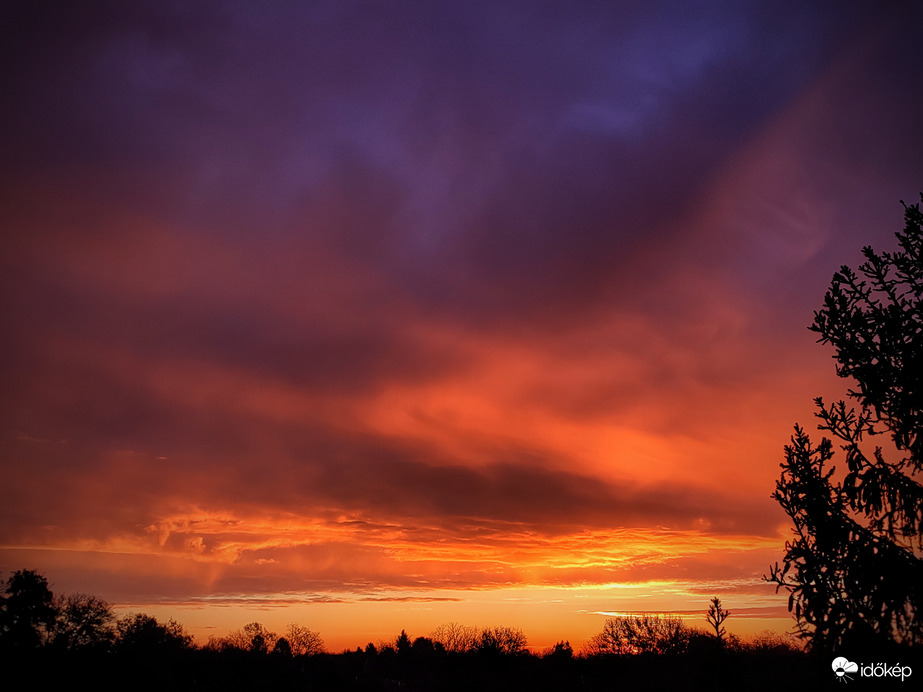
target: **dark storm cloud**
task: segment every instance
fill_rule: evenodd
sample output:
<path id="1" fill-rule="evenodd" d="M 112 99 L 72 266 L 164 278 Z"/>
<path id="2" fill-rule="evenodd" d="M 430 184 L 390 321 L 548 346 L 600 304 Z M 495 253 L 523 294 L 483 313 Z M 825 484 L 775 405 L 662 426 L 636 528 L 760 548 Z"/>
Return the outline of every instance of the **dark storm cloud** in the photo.
<path id="1" fill-rule="evenodd" d="M 236 426 L 219 410 L 216 425 L 205 412 L 183 423 L 181 414 L 149 436 L 125 420 L 122 429 L 102 429 L 91 441 L 19 439 L 6 441 L 3 455 L 17 468 L 30 470 L 8 474 L 3 492 L 8 508 L 3 539 L 38 542 L 92 534 L 133 537 L 148 535 L 160 516 L 190 506 L 233 508 L 243 513 L 268 511 L 293 516 L 356 516 L 364 531 L 397 530 L 409 540 L 425 543 L 451 536 L 462 541 L 504 531 L 504 527 L 552 536 L 583 529 L 656 526 L 677 529 L 704 529 L 717 534 L 774 534 L 778 514 L 770 502 L 741 501 L 730 493 L 672 483 L 615 482 L 552 468 L 541 454 L 499 447 L 490 454 L 498 462 L 472 467 L 420 442 L 314 425 L 288 425 L 248 418 Z M 122 448 L 99 453 L 123 435 L 163 452 L 164 457 Z M 393 522 L 392 526 L 375 528 L 366 518 Z M 229 524 L 224 532 L 227 540 L 234 539 L 234 526 Z"/>
<path id="2" fill-rule="evenodd" d="M 271 242 L 278 234 L 322 236 L 329 247 L 389 273 L 392 292 L 406 286 L 429 308 L 501 318 L 524 313 L 533 321 L 658 288 L 643 280 L 648 267 L 636 260 L 640 244 L 670 244 L 711 171 L 815 76 L 850 33 L 862 28 L 856 11 L 840 5 L 832 17 L 815 5 L 753 9 L 719 2 L 694 11 L 669 5 L 623 4 L 604 13 L 592 8 L 472 4 L 462 7 L 403 4 L 396 8 L 284 4 L 272 15 L 243 4 L 99 4 L 53 9 L 40 3 L 17 3 L 11 11 L 10 48 L 18 69 L 7 71 L 14 109 L 7 109 L 9 157 L 6 178 L 51 165 L 66 175 L 99 176 L 102 196 L 115 192 L 155 218 L 192 223 L 240 246 L 239 251 L 285 252 Z M 352 211 L 316 223 L 332 196 Z M 387 171 L 389 191 L 381 198 L 382 174 L 362 171 Z"/>
<path id="3" fill-rule="evenodd" d="M 773 514 L 771 506 L 747 509 L 726 498 L 702 490 L 656 483 L 646 487 L 631 483 L 622 485 L 575 473 L 543 469 L 536 459 L 522 458 L 481 468 L 426 464 L 408 458 L 398 460 L 380 459 L 374 464 L 328 465 L 316 485 L 324 496 L 338 499 L 339 506 L 365 509 L 371 516 L 420 516 L 421 520 L 433 521 L 444 527 L 476 526 L 479 521 L 532 527 L 543 532 L 567 532 L 577 526 L 591 527 L 660 525 L 689 528 L 704 520 L 718 532 L 751 530 L 761 525 L 768 528 L 766 520 Z"/>
<path id="4" fill-rule="evenodd" d="M 107 162 L 183 178 L 197 204 L 220 203 L 258 215 L 270 211 L 250 197 L 255 194 L 272 203 L 312 187 L 347 146 L 413 185 L 417 211 L 426 219 L 429 204 L 450 204 L 456 195 L 480 207 L 486 193 L 487 219 L 515 222 L 515 227 L 486 230 L 500 235 L 494 248 L 475 253 L 473 261 L 492 269 L 493 252 L 502 266 L 524 231 L 538 223 L 531 252 L 544 252 L 542 237 L 552 233 L 571 246 L 582 234 L 567 226 L 582 209 L 626 233 L 643 233 L 648 228 L 629 228 L 658 208 L 679 210 L 692 192 L 687 185 L 783 103 L 825 59 L 852 13 L 840 9 L 834 22 L 812 10 L 780 7 L 753 15 L 718 3 L 698 12 L 628 3 L 604 13 L 565 6 L 470 4 L 463 7 L 402 4 L 399 8 L 285 3 L 273 15 L 244 4 L 145 4 L 91 3 L 57 9 L 38 3 L 15 3 L 9 32 L 17 69 L 8 71 L 16 106 L 10 144 L 24 154 L 17 164 Z M 598 227 L 586 240 L 594 247 L 604 229 Z M 547 274 L 540 261 L 534 271 Z"/>
<path id="5" fill-rule="evenodd" d="M 393 372 L 407 378 L 457 366 L 456 354 L 422 355 L 400 322 L 434 315 L 479 329 L 548 328 L 612 306 L 681 322 L 701 321 L 703 295 L 676 292 L 667 279 L 694 257 L 700 274 L 723 271 L 728 258 L 696 250 L 683 225 L 713 170 L 823 72 L 870 20 L 857 4 L 799 3 L 766 7 L 717 2 L 694 10 L 669 4 L 621 3 L 615 8 L 477 4 L 381 6 L 281 3 L 270 14 L 244 3 L 83 3 L 78 6 L 19 2 L 7 9 L 3 165 L 11 252 L 3 293 L 15 329 L 10 360 L 22 372 L 55 372 L 31 346 L 74 337 L 149 353 L 226 362 L 320 388 L 360 386 Z M 883 34 L 885 69 L 875 66 L 875 104 L 854 103 L 849 117 L 826 128 L 831 147 L 842 140 L 858 159 L 872 157 L 870 141 L 887 139 L 877 120 L 883 109 L 910 123 L 913 113 L 896 105 L 914 60 L 907 40 L 888 41 L 897 17 L 873 21 Z M 120 252 L 168 233 L 175 236 L 161 252 Z M 311 319 L 309 305 L 335 305 L 341 314 Z M 911 147 L 889 145 L 894 159 L 912 166 Z M 337 283 L 362 285 L 351 296 Z"/>

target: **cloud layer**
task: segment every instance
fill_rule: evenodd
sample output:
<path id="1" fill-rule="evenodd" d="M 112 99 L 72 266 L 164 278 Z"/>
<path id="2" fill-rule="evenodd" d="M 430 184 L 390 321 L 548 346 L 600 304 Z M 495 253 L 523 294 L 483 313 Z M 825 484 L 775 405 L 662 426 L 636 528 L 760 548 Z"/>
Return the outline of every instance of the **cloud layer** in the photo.
<path id="1" fill-rule="evenodd" d="M 864 3 L 623 3 L 611 8 L 554 3 L 368 6 L 362 3 L 84 3 L 57 8 L 21 1 L 4 11 L 0 159 L 3 435 L 0 441 L 0 567 L 13 570 L 37 562 L 61 583 L 123 601 L 265 598 L 278 593 L 334 601 L 346 593 L 401 599 L 389 590 L 443 591 L 684 579 L 706 588 L 727 578 L 755 582 L 781 549 L 786 521 L 769 497 L 791 423 L 810 424 L 812 396 L 843 394 L 827 356 L 805 329 L 834 269 L 858 262 L 861 245 L 890 248 L 901 221 L 900 198 L 913 201 L 921 188 L 923 101 L 912 94 L 922 64 L 912 27 L 922 18 L 912 2 L 871 9 Z"/>

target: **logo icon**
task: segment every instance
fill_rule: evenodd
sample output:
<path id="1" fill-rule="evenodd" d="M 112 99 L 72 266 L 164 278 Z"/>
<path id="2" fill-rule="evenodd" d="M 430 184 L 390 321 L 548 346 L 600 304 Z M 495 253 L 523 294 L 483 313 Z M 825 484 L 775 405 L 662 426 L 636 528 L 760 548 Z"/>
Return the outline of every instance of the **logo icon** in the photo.
<path id="1" fill-rule="evenodd" d="M 840 681 L 847 682 L 852 679 L 849 673 L 856 673 L 859 671 L 859 667 L 857 663 L 848 661 L 845 657 L 836 657 L 832 663 L 832 668 L 837 677 L 838 682 Z"/>

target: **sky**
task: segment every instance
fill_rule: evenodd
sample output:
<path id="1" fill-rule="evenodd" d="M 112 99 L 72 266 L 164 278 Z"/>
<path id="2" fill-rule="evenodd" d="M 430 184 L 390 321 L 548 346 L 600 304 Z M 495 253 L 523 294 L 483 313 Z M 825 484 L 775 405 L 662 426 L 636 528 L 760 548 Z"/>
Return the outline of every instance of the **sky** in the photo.
<path id="1" fill-rule="evenodd" d="M 579 647 L 615 612 L 676 613 L 701 628 L 710 597 L 721 596 L 732 633 L 791 630 L 786 600 L 761 578 L 782 555 L 791 524 L 771 496 L 793 424 L 814 430 L 813 397 L 843 398 L 831 354 L 807 328 L 836 269 L 860 264 L 862 246 L 894 250 L 904 208 L 923 191 L 922 7 L 915 2 L 260 2 L 11 2 L 0 8 L 0 320 L 0 571 L 38 569 L 58 593 L 92 592 L 120 609 L 177 618 L 202 642 L 256 619 L 280 631 L 293 620 L 319 631 L 333 651 L 383 640 L 405 630 L 417 637 L 446 622 L 520 627 L 538 649 L 565 638 Z"/>

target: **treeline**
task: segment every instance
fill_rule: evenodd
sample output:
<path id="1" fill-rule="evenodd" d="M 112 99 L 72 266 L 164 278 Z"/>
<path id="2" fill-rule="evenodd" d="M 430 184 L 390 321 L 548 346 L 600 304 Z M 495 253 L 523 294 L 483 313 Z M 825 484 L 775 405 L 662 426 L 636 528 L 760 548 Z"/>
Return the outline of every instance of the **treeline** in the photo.
<path id="1" fill-rule="evenodd" d="M 0 647 L 4 652 L 21 654 L 35 650 L 102 652 L 177 651 L 193 647 L 193 639 L 177 621 L 171 619 L 163 624 L 148 614 L 134 613 L 117 619 L 108 603 L 92 595 L 81 593 L 57 596 L 52 593 L 44 576 L 29 570 L 19 570 L 0 584 Z"/>
<path id="2" fill-rule="evenodd" d="M 42 574 L 22 569 L 0 583 L 0 663 L 9 680 L 24 675 L 39 689 L 57 689 L 87 681 L 97 689 L 206 690 L 507 690 L 612 690 L 613 681 L 653 689 L 706 684 L 712 689 L 777 689 L 777 685 L 820 680 L 826 667 L 810 663 L 807 655 L 782 636 L 767 633 L 745 643 L 725 633 L 721 622 L 729 615 L 715 598 L 707 620 L 715 630 L 712 634 L 687 626 L 680 618 L 659 616 L 624 616 L 607 619 L 602 631 L 577 652 L 565 640 L 538 654 L 530 650 L 525 633 L 513 627 L 476 628 L 455 623 L 441 625 L 426 636 L 412 637 L 404 631 L 392 639 L 335 654 L 327 652 L 320 634 L 294 622 L 280 635 L 255 622 L 198 647 L 180 623 L 137 612 L 117 619 L 107 602 L 88 594 L 54 595 Z M 722 669 L 716 679 L 715 665 Z"/>

